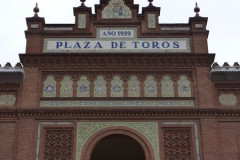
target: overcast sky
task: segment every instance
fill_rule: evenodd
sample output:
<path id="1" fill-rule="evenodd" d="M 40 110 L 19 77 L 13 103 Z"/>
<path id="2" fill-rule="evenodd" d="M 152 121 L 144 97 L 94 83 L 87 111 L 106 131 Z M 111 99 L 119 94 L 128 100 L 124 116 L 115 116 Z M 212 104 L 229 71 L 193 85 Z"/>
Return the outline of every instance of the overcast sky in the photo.
<path id="1" fill-rule="evenodd" d="M 74 23 L 73 8 L 80 5 L 80 0 L 37 0 L 39 1 L 31 0 L 0 0 L 0 16 L 1 20 L 0 31 L 0 42 L 1 47 L 0 56 L 0 63 L 3 67 L 6 62 L 11 62 L 14 66 L 19 60 L 18 53 L 25 53 L 26 43 L 24 32 L 27 29 L 25 17 L 33 17 L 33 8 L 38 1 L 40 10 L 39 17 L 45 17 L 46 23 Z M 229 62 L 230 66 L 235 62 L 240 62 L 240 12 L 240 0 L 199 0 L 198 2 L 201 9 L 200 16 L 209 18 L 207 27 L 210 32 L 208 42 L 210 53 L 216 53 L 215 62 L 219 62 L 220 66 L 225 62 Z M 154 0 L 153 4 L 158 7 L 161 7 L 161 14 L 159 19 L 160 23 L 188 23 L 188 18 L 196 15 L 193 11 L 196 0 Z M 134 3 L 140 5 L 140 13 L 142 8 L 148 5 L 148 0 L 135 0 Z M 99 0 L 87 0 L 86 5 L 90 7 L 94 7 L 94 4 L 99 4 Z"/>

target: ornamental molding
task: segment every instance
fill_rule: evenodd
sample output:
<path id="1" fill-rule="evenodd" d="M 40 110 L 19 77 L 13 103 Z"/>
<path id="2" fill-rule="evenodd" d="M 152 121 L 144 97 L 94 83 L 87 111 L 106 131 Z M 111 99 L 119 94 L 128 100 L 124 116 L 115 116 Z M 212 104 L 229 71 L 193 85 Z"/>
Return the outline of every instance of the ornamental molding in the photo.
<path id="1" fill-rule="evenodd" d="M 42 71 L 42 81 L 44 81 L 49 75 L 53 75 L 54 77 L 57 81 L 61 81 L 63 78 L 63 77 L 68 75 L 71 76 L 74 81 L 78 81 L 80 76 L 82 76 L 84 75 L 88 77 L 88 80 L 92 82 L 95 81 L 98 76 L 104 76 L 105 80 L 109 82 L 113 80 L 114 76 L 118 76 L 125 82 L 127 82 L 132 75 L 137 76 L 137 77 L 140 81 L 144 81 L 149 76 L 153 76 L 157 81 L 161 81 L 163 77 L 163 76 L 167 75 L 172 77 L 171 78 L 174 82 L 178 81 L 181 75 L 183 75 L 187 76 L 188 79 L 193 82 L 193 70 L 189 70 L 191 69 L 183 71 L 181 70 L 170 70 L 146 71 L 99 71 L 74 71 L 75 70 L 67 71 L 62 70 L 48 71 Z"/>
<path id="2" fill-rule="evenodd" d="M 90 108 L 86 107 L 80 109 L 68 108 L 64 108 L 58 109 L 54 108 L 28 109 L 0 109 L 0 119 L 7 119 L 11 118 L 14 119 L 21 118 L 25 118 L 46 119 L 44 118 L 53 119 L 92 119 L 90 120 L 99 119 L 130 119 L 134 118 L 143 119 L 150 119 L 155 118 L 153 119 L 172 118 L 206 118 L 204 117 L 211 118 L 235 118 L 239 119 L 240 115 L 240 109 L 164 109 L 156 107 L 144 107 L 146 108 L 141 107 L 132 109 L 133 108 L 111 107 L 113 108 L 107 107 L 102 107 Z"/>
<path id="3" fill-rule="evenodd" d="M 176 54 L 170 53 L 163 54 L 149 53 L 150 54 L 142 53 L 136 53 L 138 54 L 130 53 L 123 53 L 105 54 L 97 53 L 99 54 L 89 53 L 85 53 L 81 54 L 33 54 L 35 55 L 29 54 L 20 54 L 20 59 L 22 64 L 26 67 L 52 68 L 94 68 L 107 69 L 105 68 L 117 69 L 121 68 L 126 69 L 131 69 L 129 68 L 136 69 L 143 68 L 147 69 L 152 68 L 185 68 L 206 67 L 210 67 L 214 60 L 215 54 L 194 54 L 184 53 L 186 54 L 180 53 Z"/>

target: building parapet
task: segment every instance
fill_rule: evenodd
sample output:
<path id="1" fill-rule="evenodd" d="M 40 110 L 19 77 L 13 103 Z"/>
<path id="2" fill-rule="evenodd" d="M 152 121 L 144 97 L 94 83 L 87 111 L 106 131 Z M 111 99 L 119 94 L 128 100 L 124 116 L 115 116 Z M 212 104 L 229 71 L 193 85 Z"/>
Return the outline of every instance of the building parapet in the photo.
<path id="1" fill-rule="evenodd" d="M 24 69 L 21 64 L 22 63 L 18 63 L 14 66 L 16 67 L 11 67 L 13 66 L 9 63 L 7 63 L 3 68 L 0 64 L 0 83 L 22 83 L 25 77 L 25 74 Z"/>
<path id="2" fill-rule="evenodd" d="M 214 81 L 233 81 L 235 82 L 240 81 L 240 66 L 238 62 L 235 62 L 233 66 L 231 66 L 226 62 L 222 65 L 224 66 L 220 66 L 218 63 L 214 63 L 212 66 L 211 71 L 211 80 Z"/>

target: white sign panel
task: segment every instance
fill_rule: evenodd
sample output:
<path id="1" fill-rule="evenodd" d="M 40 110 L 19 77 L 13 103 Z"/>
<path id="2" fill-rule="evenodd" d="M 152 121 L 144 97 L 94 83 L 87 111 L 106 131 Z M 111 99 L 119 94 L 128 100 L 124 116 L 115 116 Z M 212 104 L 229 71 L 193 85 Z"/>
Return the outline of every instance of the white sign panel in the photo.
<path id="1" fill-rule="evenodd" d="M 160 53 L 173 52 L 190 52 L 190 43 L 189 38 L 137 38 L 137 28 L 97 28 L 97 38 L 45 38 L 44 43 L 44 53 L 57 53 L 61 52 L 66 53 L 73 53 L 96 52 L 100 52 L 98 53 L 105 52 L 103 53 L 112 52 L 110 53 L 117 52 L 136 52 L 140 53 L 145 52 L 156 52 Z"/>
<path id="2" fill-rule="evenodd" d="M 135 34 L 133 29 L 127 29 L 129 30 L 123 29 L 103 29 L 99 30 L 100 34 L 99 32 L 99 37 L 106 38 L 125 38 L 129 37 L 131 38 L 135 37 Z"/>

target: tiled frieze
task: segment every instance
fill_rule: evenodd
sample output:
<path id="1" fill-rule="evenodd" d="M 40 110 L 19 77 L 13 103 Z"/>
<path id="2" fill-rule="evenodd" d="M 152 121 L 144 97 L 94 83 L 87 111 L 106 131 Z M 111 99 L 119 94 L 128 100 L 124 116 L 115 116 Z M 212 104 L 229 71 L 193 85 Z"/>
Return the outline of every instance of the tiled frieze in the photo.
<path id="1" fill-rule="evenodd" d="M 72 81 L 70 76 L 65 76 L 63 80 L 61 82 L 60 93 L 60 97 L 73 97 L 73 81 Z"/>
<path id="2" fill-rule="evenodd" d="M 157 83 L 152 76 L 148 76 L 144 83 L 144 96 L 147 97 L 157 97 Z"/>
<path id="3" fill-rule="evenodd" d="M 78 84 L 77 91 L 77 97 L 90 97 L 90 82 L 87 78 L 86 76 L 81 76 L 80 80 L 76 83 Z"/>
<path id="4" fill-rule="evenodd" d="M 12 94 L 1 94 L 0 92 L 0 106 L 13 106 L 16 102 L 16 96 Z"/>
<path id="5" fill-rule="evenodd" d="M 146 106 L 151 107 L 193 107 L 196 105 L 195 104 L 194 100 L 80 100 L 56 101 L 52 101 L 42 100 L 40 104 L 41 107 L 86 107 L 84 106 L 91 107 L 103 106 L 106 107 L 123 107 L 125 106 L 130 107 L 128 106 L 137 107 L 142 107 Z"/>
<path id="6" fill-rule="evenodd" d="M 140 82 L 137 78 L 136 76 L 131 76 L 129 81 L 128 82 L 128 97 L 140 97 Z"/>
<path id="7" fill-rule="evenodd" d="M 192 90 L 192 80 L 189 76 L 181 75 L 151 75 L 133 75 L 129 74 L 121 75 L 111 75 L 107 74 L 99 75 L 89 75 L 84 73 L 84 76 L 80 74 L 80 75 L 71 74 L 67 76 L 58 74 L 54 75 L 44 75 L 43 82 L 43 92 L 42 97 L 80 97 L 193 97 Z"/>
<path id="8" fill-rule="evenodd" d="M 102 14 L 102 19 L 131 19 L 132 17 L 132 13 L 129 7 L 124 4 L 126 3 L 122 0 L 110 0 L 108 5 L 103 9 Z"/>
<path id="9" fill-rule="evenodd" d="M 115 76 L 111 82 L 111 97 L 123 97 L 124 95 L 124 91 L 123 82 L 120 78 L 119 76 Z"/>
<path id="10" fill-rule="evenodd" d="M 44 82 L 43 93 L 43 97 L 56 97 L 56 86 L 57 82 L 55 80 L 53 76 L 48 76 L 46 80 Z"/>
<path id="11" fill-rule="evenodd" d="M 189 80 L 188 80 L 186 76 L 181 76 L 179 81 L 178 82 L 178 96 L 181 97 L 191 97 L 191 84 Z"/>
<path id="12" fill-rule="evenodd" d="M 76 159 L 80 159 L 81 155 L 82 149 L 84 145 L 91 136 L 95 133 L 105 128 L 110 127 L 117 127 L 115 126 L 124 127 L 128 127 L 135 130 L 144 136 L 145 136 L 152 146 L 154 150 L 155 158 L 156 160 L 160 160 L 159 153 L 159 146 L 158 123 L 156 122 L 79 122 L 77 128 L 77 140 Z"/>
<path id="13" fill-rule="evenodd" d="M 164 76 L 161 82 L 161 96 L 164 97 L 174 97 L 174 83 L 169 76 Z"/>
<path id="14" fill-rule="evenodd" d="M 107 85 L 106 87 L 107 82 L 105 80 L 103 76 L 98 76 L 96 81 L 94 83 L 94 97 L 106 97 L 107 95 Z"/>

